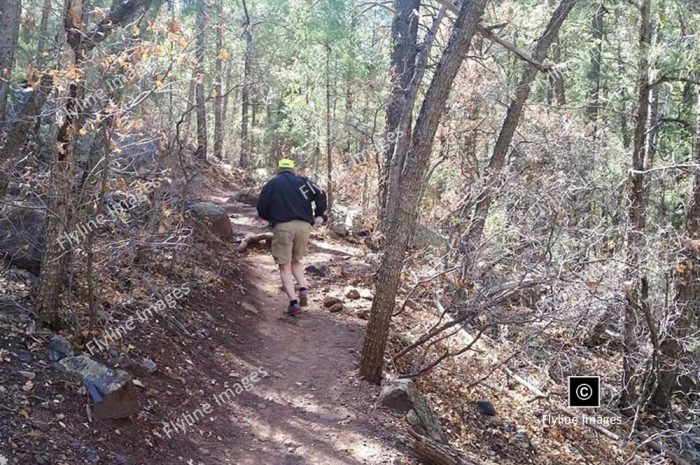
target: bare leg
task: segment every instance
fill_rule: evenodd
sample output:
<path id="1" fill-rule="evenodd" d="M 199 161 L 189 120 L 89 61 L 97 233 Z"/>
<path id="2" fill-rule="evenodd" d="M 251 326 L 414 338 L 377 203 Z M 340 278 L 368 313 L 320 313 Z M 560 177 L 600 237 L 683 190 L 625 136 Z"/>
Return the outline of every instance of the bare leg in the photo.
<path id="1" fill-rule="evenodd" d="M 296 299 L 295 291 L 294 286 L 294 276 L 292 272 L 292 265 L 289 263 L 285 264 L 280 264 L 279 266 L 281 281 L 285 291 L 290 301 Z"/>
<path id="2" fill-rule="evenodd" d="M 305 277 L 304 272 L 303 266 L 301 262 L 297 260 L 292 260 L 291 265 L 291 270 L 294 277 L 299 285 L 300 288 L 308 288 L 308 284 Z"/>

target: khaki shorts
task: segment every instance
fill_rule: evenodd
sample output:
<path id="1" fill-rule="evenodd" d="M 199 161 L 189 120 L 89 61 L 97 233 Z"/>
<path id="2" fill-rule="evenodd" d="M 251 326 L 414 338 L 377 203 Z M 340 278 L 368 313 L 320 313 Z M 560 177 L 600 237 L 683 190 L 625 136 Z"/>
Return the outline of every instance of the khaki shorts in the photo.
<path id="1" fill-rule="evenodd" d="M 298 261 L 306 255 L 311 228 L 311 226 L 308 222 L 297 220 L 276 224 L 273 229 L 272 250 L 272 255 L 276 264 L 286 264 L 292 261 Z"/>

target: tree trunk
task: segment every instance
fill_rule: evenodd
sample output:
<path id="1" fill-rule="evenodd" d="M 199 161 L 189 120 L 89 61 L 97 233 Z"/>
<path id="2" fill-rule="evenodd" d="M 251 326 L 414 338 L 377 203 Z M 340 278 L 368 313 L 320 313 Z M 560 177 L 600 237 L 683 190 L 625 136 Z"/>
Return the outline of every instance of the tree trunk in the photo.
<path id="1" fill-rule="evenodd" d="M 627 149 L 631 147 L 631 141 L 628 118 L 628 93 L 624 87 L 620 93 L 620 108 L 616 110 L 619 116 L 620 133 L 623 143 L 623 147 Z M 622 54 L 622 44 L 621 42 L 616 46 L 617 64 L 617 71 L 620 75 L 624 75 L 627 65 L 623 59 Z"/>
<path id="2" fill-rule="evenodd" d="M 198 5 L 196 20 L 196 49 L 195 53 L 196 59 L 195 97 L 196 101 L 197 133 L 197 147 L 195 156 L 202 159 L 207 159 L 207 134 L 206 111 L 206 101 L 204 88 L 205 72 L 204 64 L 206 44 L 206 31 L 208 20 L 208 12 L 205 5 L 202 3 Z"/>
<path id="3" fill-rule="evenodd" d="M 600 92 L 603 36 L 603 26 L 604 15 L 606 10 L 602 1 L 598 6 L 592 20 L 591 29 L 591 34 L 593 41 L 593 45 L 587 79 L 589 87 L 588 94 L 588 101 L 587 114 L 589 119 L 594 123 L 593 134 L 595 139 L 597 136 L 597 124 L 600 105 Z"/>
<path id="4" fill-rule="evenodd" d="M 463 259 L 462 268 L 462 275 L 466 276 L 469 272 L 476 246 L 481 238 L 486 220 L 494 195 L 498 188 L 496 185 L 498 176 L 505 163 L 506 157 L 516 129 L 519 123 L 525 103 L 530 93 L 531 86 L 538 74 L 538 69 L 533 66 L 526 64 L 503 123 L 495 145 L 487 168 L 484 174 L 485 181 L 483 191 L 477 201 L 470 228 L 461 240 L 460 248 Z M 536 61 L 541 62 L 545 59 L 550 47 L 558 35 L 560 27 L 575 4 L 577 0 L 562 0 L 553 14 L 544 32 L 537 42 L 532 55 Z"/>
<path id="5" fill-rule="evenodd" d="M 236 92 L 234 89 L 232 92 L 232 69 L 233 67 L 232 60 L 229 59 L 226 64 L 226 69 L 225 73 L 226 77 L 224 97 L 223 96 L 222 121 L 222 128 L 226 128 L 226 121 L 228 121 L 229 104 L 231 95 L 232 93 L 234 96 L 234 102 L 235 100 Z M 225 144 L 227 139 L 224 133 L 222 140 L 222 144 Z"/>
<path id="6" fill-rule="evenodd" d="M 350 129 L 353 125 L 353 103 L 354 97 L 353 84 L 352 80 L 348 78 L 345 83 L 346 86 L 345 91 L 345 106 L 344 110 L 345 116 L 345 120 L 344 124 L 346 128 L 344 146 L 342 150 L 344 154 L 350 153 L 352 149 L 353 133 Z"/>
<path id="7" fill-rule="evenodd" d="M 396 145 L 396 138 L 400 136 L 397 131 L 405 108 L 407 98 L 408 88 L 415 73 L 416 61 L 418 50 L 417 44 L 420 0 L 394 0 L 395 14 L 392 24 L 392 39 L 393 47 L 391 55 L 390 72 L 391 91 L 386 111 L 386 125 L 384 137 L 384 156 L 380 163 L 379 194 L 380 219 L 383 217 L 386 206 L 390 165 Z M 409 108 L 413 108 L 412 103 Z"/>
<path id="8" fill-rule="evenodd" d="M 555 73 L 551 73 L 551 81 L 557 106 L 561 107 L 566 105 L 566 90 L 563 76 L 559 73 L 553 72 Z M 553 59 L 555 63 L 559 63 L 561 60 L 561 49 L 559 37 L 557 35 L 553 49 Z"/>
<path id="9" fill-rule="evenodd" d="M 646 164 L 646 136 L 649 112 L 649 47 L 651 43 L 650 10 L 652 0 L 642 0 L 640 12 L 640 23 L 637 104 L 636 122 L 633 137 L 632 168 L 628 177 L 630 202 L 628 213 L 629 224 L 627 232 L 628 251 L 625 293 L 625 308 L 623 338 L 623 376 L 620 406 L 624 413 L 632 413 L 639 396 L 639 367 L 634 359 L 637 354 L 638 344 L 637 335 L 640 311 L 645 304 L 643 291 L 645 278 L 640 271 L 640 249 L 643 243 L 647 204 L 644 171 Z"/>
<path id="10" fill-rule="evenodd" d="M 396 206 L 389 210 L 386 232 L 386 247 L 378 273 L 376 291 L 364 341 L 360 369 L 360 375 L 372 383 L 379 383 L 382 378 L 383 360 L 398 286 L 409 239 L 414 230 L 435 134 L 454 80 L 465 58 L 483 12 L 486 0 L 473 0 L 463 4 L 455 23 L 447 46 L 434 74 L 424 100 L 414 129 L 412 133 L 404 167 L 397 185 L 389 186 L 388 206 L 394 201 Z"/>
<path id="11" fill-rule="evenodd" d="M 216 47 L 217 55 L 215 63 L 215 84 L 214 88 L 215 92 L 214 111 L 214 156 L 218 161 L 223 159 L 223 74 L 223 38 L 222 25 L 218 24 L 216 30 Z M 223 11 L 222 0 L 218 0 L 217 5 L 217 20 L 220 24 L 223 20 Z"/>
<path id="12" fill-rule="evenodd" d="M 52 4 L 52 0 L 45 0 L 42 9 L 42 13 L 40 21 L 39 36 L 37 46 L 37 51 L 38 59 L 41 60 L 42 54 L 47 50 L 46 41 L 48 35 L 48 31 L 49 15 L 51 11 Z"/>
<path id="13" fill-rule="evenodd" d="M 448 7 L 443 5 L 434 19 L 430 29 L 427 33 L 416 60 L 414 74 L 406 90 L 400 121 L 394 136 L 394 154 L 391 158 L 388 172 L 387 199 L 382 224 L 382 228 L 387 226 L 397 204 L 396 198 L 401 195 L 401 186 L 400 182 L 411 140 L 413 110 L 428 62 L 432 45 Z"/>
<path id="14" fill-rule="evenodd" d="M 247 8 L 246 1 L 242 0 L 245 17 L 243 25 L 245 41 L 243 83 L 241 94 L 241 147 L 239 163 L 239 167 L 244 168 L 249 167 L 251 154 L 250 151 L 250 137 L 248 128 L 249 122 L 250 88 L 252 77 L 252 59 L 253 49 L 252 28 Z"/>
<path id="15" fill-rule="evenodd" d="M 36 70 L 40 70 L 44 69 L 47 61 L 45 54 L 48 48 L 46 44 L 48 33 L 49 16 L 51 12 L 52 0 L 44 0 L 41 16 L 39 30 L 39 36 L 37 44 L 37 53 L 34 61 Z M 36 118 L 33 129 L 33 133 L 35 138 L 39 139 L 40 134 L 39 132 L 41 125 L 41 118 Z"/>
<path id="16" fill-rule="evenodd" d="M 58 132 L 55 145 L 55 158 L 52 165 L 49 192 L 51 210 L 44 231 L 45 247 L 41 265 L 38 291 L 36 297 L 36 306 L 40 319 L 50 327 L 57 327 L 61 324 L 59 310 L 59 297 L 61 292 L 65 257 L 69 256 L 70 249 L 64 250 L 62 237 L 69 232 L 72 224 L 73 206 L 74 153 L 78 135 L 84 116 L 81 112 L 81 102 L 85 91 L 81 82 L 75 82 L 70 85 L 66 106 L 66 118 Z M 73 54 L 73 65 L 79 70 L 85 57 L 82 45 L 84 36 L 83 25 L 83 0 L 68 0 L 64 20 L 67 42 Z"/>
<path id="17" fill-rule="evenodd" d="M 326 101 L 326 142 L 327 182 L 326 190 L 327 198 L 327 214 L 330 215 L 332 211 L 333 203 L 333 173 L 332 150 L 332 138 L 331 121 L 332 117 L 331 108 L 331 94 L 330 73 L 331 49 L 329 45 L 326 45 L 326 93 L 325 97 Z"/>
<path id="18" fill-rule="evenodd" d="M 14 63 L 14 57 L 15 49 L 17 45 L 21 12 L 21 0 L 4 0 L 0 9 L 0 135 L 4 132 L 7 99 L 9 88 L 11 74 Z"/>

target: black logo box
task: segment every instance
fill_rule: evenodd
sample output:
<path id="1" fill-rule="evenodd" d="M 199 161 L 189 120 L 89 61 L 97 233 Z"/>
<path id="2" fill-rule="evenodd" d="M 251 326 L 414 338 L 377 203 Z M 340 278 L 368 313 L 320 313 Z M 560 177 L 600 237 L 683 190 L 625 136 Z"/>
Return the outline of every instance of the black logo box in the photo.
<path id="1" fill-rule="evenodd" d="M 568 406 L 576 408 L 596 408 L 600 407 L 600 376 L 568 376 Z"/>

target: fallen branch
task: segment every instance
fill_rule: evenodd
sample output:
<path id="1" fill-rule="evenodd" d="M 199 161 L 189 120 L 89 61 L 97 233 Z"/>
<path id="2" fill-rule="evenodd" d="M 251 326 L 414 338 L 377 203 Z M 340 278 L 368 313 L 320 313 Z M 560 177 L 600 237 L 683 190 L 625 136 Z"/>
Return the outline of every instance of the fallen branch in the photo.
<path id="1" fill-rule="evenodd" d="M 477 463 L 467 458 L 460 452 L 451 446 L 439 443 L 428 437 L 422 435 L 409 427 L 408 432 L 414 440 L 412 447 L 416 453 L 425 463 L 433 465 L 477 465 Z"/>
<path id="2" fill-rule="evenodd" d="M 273 237 L 273 232 L 266 232 L 262 233 L 250 235 L 241 240 L 241 242 L 238 248 L 238 251 L 241 252 L 245 251 L 251 244 L 255 244 L 264 241 L 271 241 Z"/>

